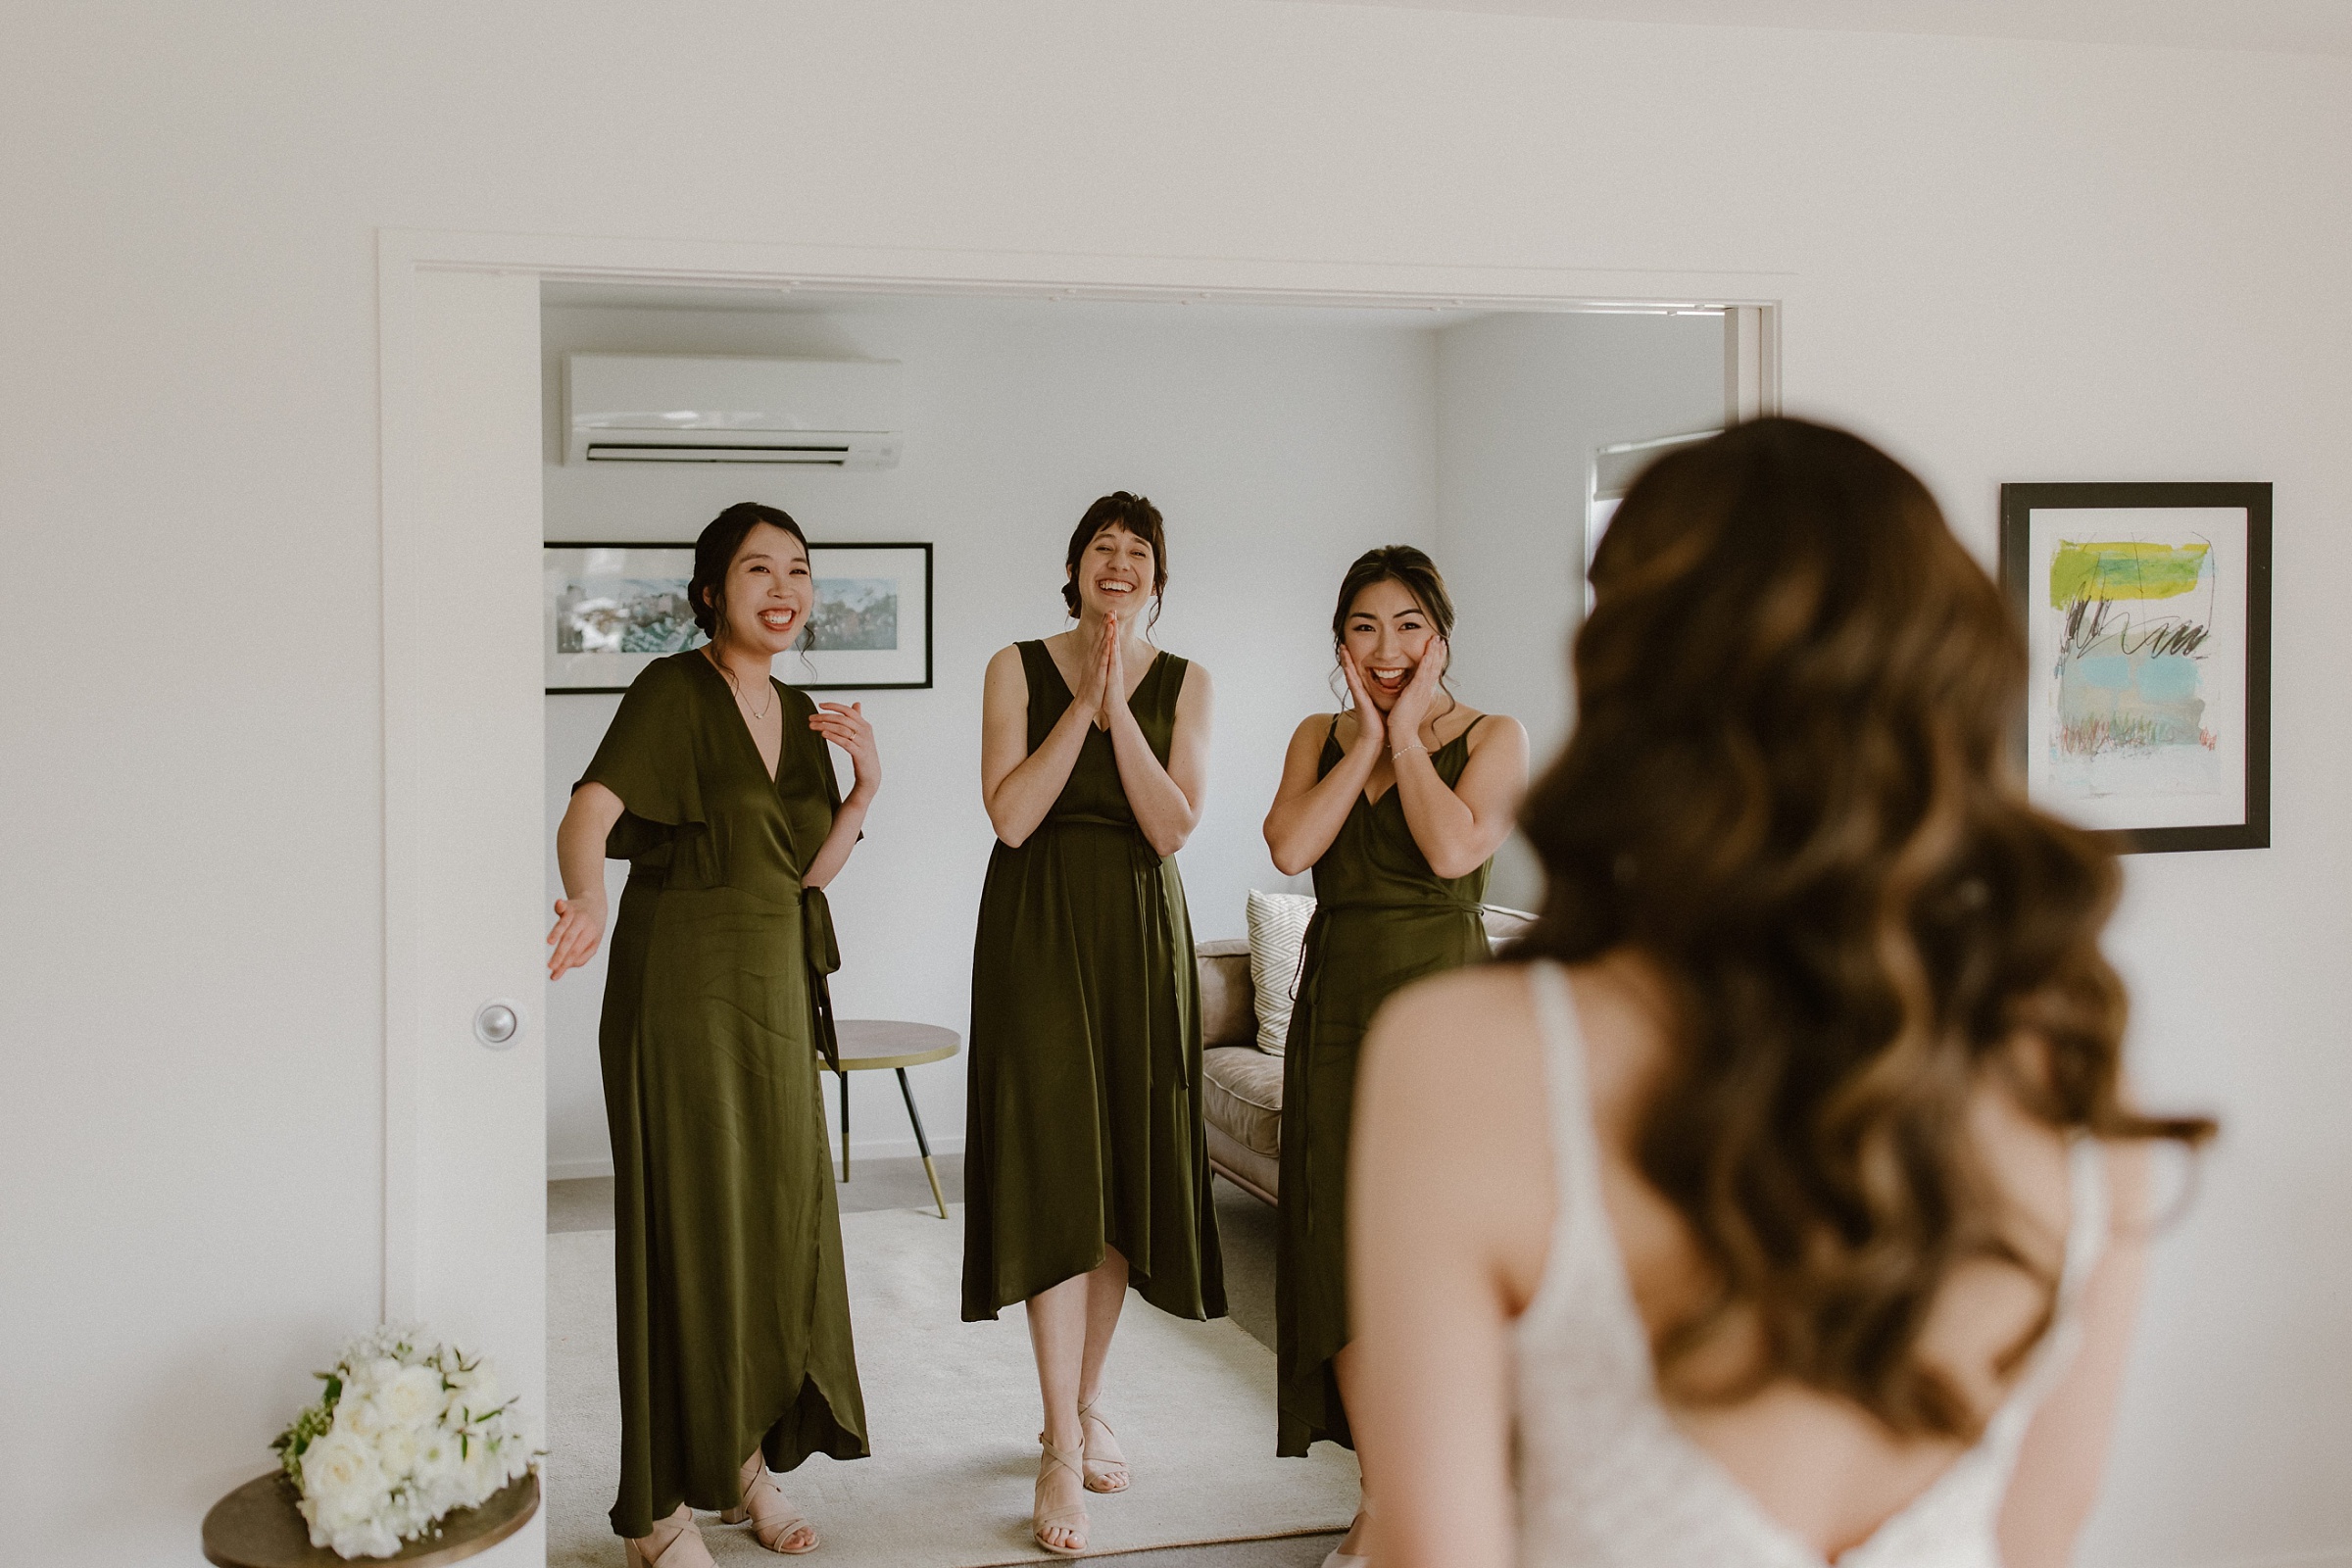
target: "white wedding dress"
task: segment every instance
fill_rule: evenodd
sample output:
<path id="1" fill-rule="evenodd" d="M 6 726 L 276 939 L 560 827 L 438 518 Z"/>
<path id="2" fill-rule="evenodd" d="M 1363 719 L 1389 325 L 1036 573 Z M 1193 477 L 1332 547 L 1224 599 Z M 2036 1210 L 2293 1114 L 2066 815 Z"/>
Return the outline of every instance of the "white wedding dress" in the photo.
<path id="1" fill-rule="evenodd" d="M 1544 1278 L 1515 1329 L 1519 1562 L 1526 1568 L 1825 1568 L 1823 1554 L 1772 1519 L 1716 1460 L 1676 1425 L 1658 1396 L 1649 1345 L 1602 1201 L 1581 1039 L 1564 971 L 1552 963 L 1529 966 L 1548 1081 L 1559 1203 Z M 2077 1299 L 2107 1231 L 2103 1168 L 2094 1140 L 2080 1139 L 2070 1162 L 2073 1209 L 2056 1318 L 2020 1382 L 1972 1446 L 1927 1490 L 1836 1562 L 1838 1568 L 2000 1568 L 1995 1528 L 2011 1470 L 2037 1402 L 2071 1356 L 2079 1333 Z"/>

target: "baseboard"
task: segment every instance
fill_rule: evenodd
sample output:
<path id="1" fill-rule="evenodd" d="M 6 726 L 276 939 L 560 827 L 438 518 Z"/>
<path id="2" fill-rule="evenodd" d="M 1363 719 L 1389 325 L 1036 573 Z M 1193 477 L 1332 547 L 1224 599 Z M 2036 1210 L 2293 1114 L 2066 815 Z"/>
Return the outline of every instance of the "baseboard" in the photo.
<path id="1" fill-rule="evenodd" d="M 885 1139 L 855 1139 L 852 1148 L 853 1170 L 858 1161 L 916 1157 L 920 1152 L 912 1136 Z M 611 1158 L 599 1158 L 549 1161 L 547 1180 L 554 1181 L 611 1178 L 614 1172 Z M 932 1152 L 936 1155 L 960 1155 L 964 1150 L 964 1137 L 958 1136 L 932 1138 Z M 838 1160 L 837 1147 L 833 1157 Z"/>

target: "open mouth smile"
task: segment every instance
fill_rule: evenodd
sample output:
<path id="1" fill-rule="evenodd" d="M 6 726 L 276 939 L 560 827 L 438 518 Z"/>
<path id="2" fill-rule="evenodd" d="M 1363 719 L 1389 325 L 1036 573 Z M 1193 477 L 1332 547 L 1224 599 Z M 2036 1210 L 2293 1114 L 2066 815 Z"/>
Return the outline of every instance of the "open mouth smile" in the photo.
<path id="1" fill-rule="evenodd" d="M 797 622 L 797 612 L 791 609 L 761 611 L 759 618 L 763 627 L 772 632 L 782 632 L 790 629 Z"/>

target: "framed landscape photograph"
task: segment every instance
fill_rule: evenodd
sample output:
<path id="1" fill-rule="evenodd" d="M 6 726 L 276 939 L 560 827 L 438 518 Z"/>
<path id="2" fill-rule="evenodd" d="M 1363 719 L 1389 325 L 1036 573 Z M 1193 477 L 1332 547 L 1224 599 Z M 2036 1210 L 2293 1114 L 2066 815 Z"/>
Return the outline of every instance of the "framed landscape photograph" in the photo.
<path id="1" fill-rule="evenodd" d="M 2004 588 L 2026 626 L 2031 663 L 2021 745 L 2030 794 L 2036 806 L 2089 828 L 2114 833 L 2123 853 L 2269 847 L 2272 502 L 2268 483 L 2054 483 L 2003 485 L 2001 562 Z"/>
<path id="2" fill-rule="evenodd" d="M 543 645 L 547 692 L 622 692 L 653 659 L 700 646 L 707 640 L 694 622 L 686 595 L 694 562 L 691 543 L 617 542 L 547 542 L 544 552 Z M 927 543 L 809 544 L 817 599 L 809 620 L 812 646 L 778 656 L 773 673 L 785 683 L 810 691 L 930 687 L 932 683 L 931 546 Z"/>

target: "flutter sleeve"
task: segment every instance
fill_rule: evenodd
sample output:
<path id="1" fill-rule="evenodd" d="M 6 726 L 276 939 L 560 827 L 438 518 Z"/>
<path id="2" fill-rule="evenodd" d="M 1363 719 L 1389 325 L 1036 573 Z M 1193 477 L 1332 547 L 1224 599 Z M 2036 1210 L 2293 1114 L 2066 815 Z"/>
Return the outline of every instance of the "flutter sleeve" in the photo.
<path id="1" fill-rule="evenodd" d="M 597 781 L 617 796 L 626 809 L 608 837 L 607 857 L 636 860 L 666 846 L 685 831 L 700 830 L 707 822 L 700 787 L 694 734 L 691 674 L 666 658 L 648 665 L 631 685 L 578 784 Z"/>

